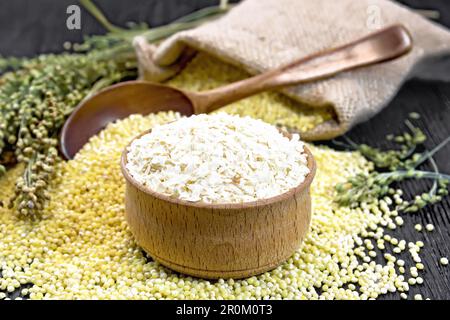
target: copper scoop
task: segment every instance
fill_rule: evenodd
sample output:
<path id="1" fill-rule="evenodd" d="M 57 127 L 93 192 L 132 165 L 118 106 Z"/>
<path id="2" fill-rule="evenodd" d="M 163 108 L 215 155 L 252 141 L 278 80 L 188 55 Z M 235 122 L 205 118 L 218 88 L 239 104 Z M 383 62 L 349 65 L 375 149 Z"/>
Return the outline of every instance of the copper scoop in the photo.
<path id="1" fill-rule="evenodd" d="M 61 132 L 60 143 L 61 152 L 65 158 L 71 159 L 88 140 L 106 126 L 110 122 L 127 117 L 132 114 L 145 114 L 170 110 L 177 111 L 184 115 L 207 113 L 228 104 L 263 91 L 311 81 L 334 75 L 340 72 L 378 63 L 396 58 L 410 51 L 412 47 L 412 40 L 406 29 L 400 25 L 394 25 L 342 46 L 302 58 L 279 68 L 236 82 L 204 92 L 187 92 L 167 86 L 143 81 L 130 81 L 117 84 L 104 89 L 80 103 L 67 120 Z"/>

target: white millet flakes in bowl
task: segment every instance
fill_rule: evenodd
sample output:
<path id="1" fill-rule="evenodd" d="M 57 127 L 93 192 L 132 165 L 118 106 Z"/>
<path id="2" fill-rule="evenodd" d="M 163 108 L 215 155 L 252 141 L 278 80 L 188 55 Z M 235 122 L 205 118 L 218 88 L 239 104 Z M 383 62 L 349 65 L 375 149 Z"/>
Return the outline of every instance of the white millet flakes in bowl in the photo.
<path id="1" fill-rule="evenodd" d="M 209 115 L 195 115 L 153 128 L 151 132 L 135 140 L 128 148 L 126 169 L 137 182 L 156 192 L 179 199 L 195 202 L 216 203 L 243 203 L 273 197 L 284 193 L 300 184 L 309 172 L 307 165 L 307 157 L 304 151 L 304 144 L 296 133 L 290 139 L 282 135 L 277 128 L 260 120 L 220 113 Z"/>

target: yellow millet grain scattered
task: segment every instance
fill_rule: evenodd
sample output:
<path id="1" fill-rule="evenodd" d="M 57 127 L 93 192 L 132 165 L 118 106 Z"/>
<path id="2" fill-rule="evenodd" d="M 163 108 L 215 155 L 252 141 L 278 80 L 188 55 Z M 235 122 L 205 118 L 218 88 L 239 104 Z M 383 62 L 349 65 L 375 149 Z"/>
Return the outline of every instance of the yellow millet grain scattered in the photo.
<path id="1" fill-rule="evenodd" d="M 203 299 L 207 298 L 216 299 L 373 299 L 389 292 L 408 292 L 409 285 L 395 263 L 396 258 L 386 252 L 384 261 L 382 250 L 377 261 L 368 254 L 369 247 L 383 238 L 385 230 L 380 226 L 393 215 L 383 200 L 356 208 L 340 207 L 334 202 L 334 184 L 348 180 L 349 176 L 372 169 L 370 164 L 357 152 L 340 152 L 324 147 L 308 145 L 315 157 L 318 167 L 317 175 L 312 186 L 313 215 L 310 231 L 300 249 L 278 268 L 260 275 L 241 280 L 227 280 L 209 281 L 185 276 L 171 271 L 148 259 L 135 242 L 124 218 L 124 180 L 120 172 L 119 159 L 124 146 L 136 135 L 156 124 L 177 118 L 175 114 L 160 114 L 143 117 L 136 115 L 110 125 L 83 148 L 73 161 L 59 164 L 52 190 L 52 197 L 40 220 L 33 222 L 20 219 L 4 205 L 0 209 L 0 265 L 2 276 L 0 280 L 0 292 L 19 292 L 32 299 Z M 2 200 L 8 198 L 17 175 L 21 173 L 21 167 L 10 170 L 0 181 L 0 195 Z M 415 255 L 420 248 L 412 245 Z M 29 289 L 22 292 L 23 284 Z"/>
<path id="2" fill-rule="evenodd" d="M 263 120 L 267 122 L 278 126 L 296 129 L 300 132 L 305 132 L 310 130 L 333 117 L 333 112 L 330 108 L 320 107 L 313 107 L 302 105 L 283 95 L 275 92 L 266 92 L 238 101 L 218 110 L 233 114 L 246 115 Z M 212 89 L 236 81 L 249 77 L 250 75 L 241 69 L 224 62 L 205 53 L 198 53 L 180 74 L 169 80 L 166 84 L 179 88 L 192 91 L 202 91 Z"/>

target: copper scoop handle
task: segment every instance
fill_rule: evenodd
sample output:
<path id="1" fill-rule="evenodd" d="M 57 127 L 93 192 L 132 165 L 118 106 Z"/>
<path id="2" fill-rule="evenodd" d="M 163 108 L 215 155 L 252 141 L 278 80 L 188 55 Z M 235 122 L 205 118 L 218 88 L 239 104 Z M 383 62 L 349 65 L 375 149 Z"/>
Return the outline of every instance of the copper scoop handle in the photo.
<path id="1" fill-rule="evenodd" d="M 405 54 L 412 49 L 412 39 L 405 27 L 398 25 L 393 25 L 352 42 L 345 45 L 305 57 L 280 67 L 240 81 L 207 91 L 196 93 L 188 93 L 193 102 L 196 113 L 206 113 L 228 104 L 263 91 L 307 82 L 329 77 L 341 72 L 394 59 Z"/>

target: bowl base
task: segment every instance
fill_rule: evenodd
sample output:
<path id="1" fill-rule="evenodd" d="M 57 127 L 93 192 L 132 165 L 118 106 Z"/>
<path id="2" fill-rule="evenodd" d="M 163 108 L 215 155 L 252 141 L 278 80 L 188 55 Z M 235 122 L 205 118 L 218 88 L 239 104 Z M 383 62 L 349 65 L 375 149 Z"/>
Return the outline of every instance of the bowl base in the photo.
<path id="1" fill-rule="evenodd" d="M 292 256 L 291 254 L 284 258 L 278 260 L 272 263 L 262 266 L 254 268 L 241 270 L 227 270 L 225 271 L 215 270 L 197 269 L 177 264 L 173 262 L 164 259 L 152 254 L 144 248 L 142 249 L 147 252 L 151 258 L 159 263 L 164 266 L 174 271 L 181 273 L 185 275 L 206 279 L 227 279 L 231 278 L 236 279 L 240 279 L 262 274 L 263 273 L 274 269 L 280 265 Z"/>

